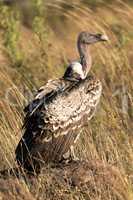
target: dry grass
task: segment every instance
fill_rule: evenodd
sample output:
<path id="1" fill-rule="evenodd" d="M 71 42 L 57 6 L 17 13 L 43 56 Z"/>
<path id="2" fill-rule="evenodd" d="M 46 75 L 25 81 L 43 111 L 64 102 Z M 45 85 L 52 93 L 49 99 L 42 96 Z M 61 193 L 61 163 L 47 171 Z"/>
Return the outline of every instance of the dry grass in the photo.
<path id="1" fill-rule="evenodd" d="M 133 137 L 132 133 L 133 127 L 132 121 L 133 117 L 133 83 L 132 79 L 133 75 L 133 48 L 132 44 L 133 36 L 133 24 L 132 20 L 133 12 L 133 8 L 119 0 L 114 4 L 110 4 L 100 7 L 93 11 L 82 4 L 78 1 L 74 4 L 74 8 L 66 10 L 67 4 L 64 0 L 64 8 L 58 1 L 54 4 L 49 2 L 46 3 L 46 9 L 49 14 L 48 19 L 49 32 L 45 48 L 40 43 L 38 36 L 34 33 L 21 25 L 20 39 L 14 44 L 20 46 L 24 57 L 22 65 L 18 68 L 12 61 L 8 55 L 6 47 L 2 42 L 0 48 L 1 75 L 0 85 L 1 89 L 0 94 L 0 127 L 1 131 L 0 140 L 0 164 L 1 169 L 14 166 L 14 150 L 18 141 L 21 136 L 21 129 L 23 114 L 22 109 L 26 102 L 31 96 L 29 92 L 29 87 L 33 92 L 34 86 L 39 86 L 45 82 L 48 78 L 53 78 L 62 74 L 69 57 L 71 59 L 77 56 L 74 49 L 76 36 L 79 31 L 83 30 L 87 30 L 95 32 L 105 32 L 109 37 L 111 41 L 107 44 L 98 44 L 92 47 L 93 61 L 93 67 L 91 72 L 101 79 L 103 86 L 103 93 L 100 105 L 95 116 L 88 125 L 84 128 L 82 136 L 77 145 L 77 154 L 81 157 L 90 161 L 87 168 L 88 174 L 93 174 L 89 180 L 87 185 L 76 188 L 70 186 L 68 182 L 63 182 L 59 177 L 60 171 L 58 170 L 44 168 L 38 179 L 30 179 L 27 187 L 30 189 L 36 199 L 63 199 L 104 200 L 108 199 L 133 200 Z M 55 11 L 52 19 L 49 12 L 51 9 Z M 4 41 L 3 29 L 0 35 L 1 41 Z M 62 21 L 58 18 L 61 13 L 64 17 Z"/>
<path id="2" fill-rule="evenodd" d="M 16 179 L 12 179 L 10 178 L 6 180 L 2 179 L 0 181 L 0 198 L 3 200 L 10 200 L 8 199 L 17 200 L 34 200 L 33 196 L 31 194 L 26 186 L 23 181 L 19 181 Z"/>
<path id="3" fill-rule="evenodd" d="M 105 165 L 100 161 L 97 160 L 93 161 L 90 160 L 87 162 L 82 161 L 81 163 L 73 163 L 69 165 L 63 166 L 63 168 L 49 168 L 47 167 L 43 169 L 37 180 L 34 180 L 34 184 L 31 184 L 31 191 L 36 197 L 36 198 L 40 200 L 45 199 L 52 199 L 56 200 L 61 199 L 61 200 L 65 199 L 69 200 L 74 199 L 106 199 L 104 200 L 113 199 L 130 199 L 127 188 L 127 183 L 123 179 L 121 175 L 117 169 L 107 164 Z"/>

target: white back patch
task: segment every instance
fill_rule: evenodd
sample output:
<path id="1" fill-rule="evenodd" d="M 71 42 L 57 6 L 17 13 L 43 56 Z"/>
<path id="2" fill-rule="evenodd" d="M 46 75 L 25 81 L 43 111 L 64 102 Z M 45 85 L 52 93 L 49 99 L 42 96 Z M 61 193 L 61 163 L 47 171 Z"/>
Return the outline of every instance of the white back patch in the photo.
<path id="1" fill-rule="evenodd" d="M 74 72 L 80 75 L 81 79 L 84 79 L 85 77 L 82 67 L 82 65 L 78 62 L 74 61 L 76 62 L 72 62 L 71 65 L 72 68 Z"/>

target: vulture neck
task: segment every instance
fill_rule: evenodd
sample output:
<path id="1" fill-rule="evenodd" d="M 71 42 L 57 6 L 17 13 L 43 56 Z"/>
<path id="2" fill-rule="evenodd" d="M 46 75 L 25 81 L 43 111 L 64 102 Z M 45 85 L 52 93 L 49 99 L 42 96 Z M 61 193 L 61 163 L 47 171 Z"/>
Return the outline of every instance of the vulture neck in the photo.
<path id="1" fill-rule="evenodd" d="M 92 61 L 90 53 L 89 45 L 87 44 L 81 43 L 79 40 L 78 45 L 78 49 L 80 57 L 82 68 L 83 66 L 83 70 L 85 75 L 85 78 L 90 70 L 92 63 Z"/>

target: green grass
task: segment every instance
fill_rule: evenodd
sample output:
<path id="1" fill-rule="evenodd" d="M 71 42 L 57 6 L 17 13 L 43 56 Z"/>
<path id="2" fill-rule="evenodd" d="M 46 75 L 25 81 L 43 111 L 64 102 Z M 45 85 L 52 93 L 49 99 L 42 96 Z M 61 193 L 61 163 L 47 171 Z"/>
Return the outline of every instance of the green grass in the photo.
<path id="1" fill-rule="evenodd" d="M 33 1 L 29 9 L 34 10 L 30 23 L 27 27 L 23 25 L 25 13 L 25 9 L 20 13 L 18 7 L 8 7 L 1 5 L 0 10 L 0 42 L 0 62 L 1 70 L 0 74 L 1 78 L 0 83 L 0 127 L 1 131 L 0 140 L 0 168 L 2 169 L 16 165 L 14 164 L 14 151 L 21 135 L 21 128 L 23 117 L 23 108 L 36 89 L 46 82 L 50 78 L 58 77 L 62 75 L 69 58 L 74 60 L 77 55 L 75 52 L 75 45 L 76 37 L 79 31 L 84 30 L 95 32 L 105 32 L 109 37 L 111 41 L 107 44 L 98 44 L 92 47 L 93 65 L 91 73 L 96 76 L 102 81 L 103 91 L 101 102 L 98 108 L 96 115 L 88 124 L 84 129 L 81 137 L 76 148 L 77 154 L 93 163 L 99 162 L 96 166 L 92 163 L 92 170 L 93 176 L 90 180 L 90 185 L 78 188 L 73 188 L 68 184 L 63 184 L 59 180 L 56 172 L 52 169 L 45 169 L 35 181 L 35 185 L 31 182 L 25 187 L 33 193 L 35 198 L 46 199 L 69 199 L 112 200 L 116 199 L 129 200 L 133 200 L 133 138 L 132 134 L 133 126 L 132 122 L 133 116 L 133 83 L 132 79 L 133 75 L 133 48 L 132 44 L 133 36 L 133 25 L 132 21 L 133 9 L 129 4 L 119 1 L 106 5 L 99 6 L 93 11 L 84 4 L 75 4 L 72 1 L 73 9 L 68 9 L 69 3 L 63 1 L 64 5 L 58 2 L 52 3 L 46 2 L 46 6 L 44 16 L 42 10 L 41 1 Z M 64 16 L 63 20 L 60 20 L 59 16 Z M 98 170 L 98 176 L 93 172 Z M 116 171 L 114 172 L 111 167 L 115 167 Z M 50 10 L 54 11 L 51 17 Z M 17 5 L 21 9 L 21 4 Z"/>

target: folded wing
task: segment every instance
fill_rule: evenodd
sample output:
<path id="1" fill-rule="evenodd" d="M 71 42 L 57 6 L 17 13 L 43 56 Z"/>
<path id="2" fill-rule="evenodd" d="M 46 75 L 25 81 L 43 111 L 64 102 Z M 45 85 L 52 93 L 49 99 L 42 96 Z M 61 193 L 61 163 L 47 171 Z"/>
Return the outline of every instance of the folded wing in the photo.
<path id="1" fill-rule="evenodd" d="M 37 95 L 33 101 L 25 108 L 26 115 L 23 128 L 24 127 L 25 131 L 23 136 L 18 145 L 16 151 L 16 158 L 19 164 L 23 165 L 25 169 L 32 165 L 39 162 L 40 160 L 44 162 L 53 161 L 57 161 L 61 160 L 63 155 L 67 152 L 76 139 L 78 134 L 78 129 L 89 119 L 93 116 L 95 109 L 100 97 L 101 93 L 101 83 L 95 80 L 91 77 L 89 77 L 84 80 L 76 82 L 67 81 L 62 79 L 57 79 L 53 81 L 49 81 L 45 86 L 40 89 Z"/>

